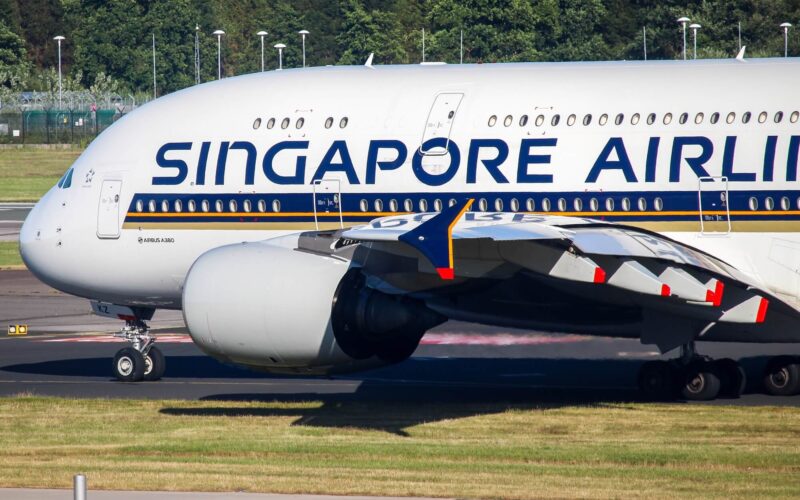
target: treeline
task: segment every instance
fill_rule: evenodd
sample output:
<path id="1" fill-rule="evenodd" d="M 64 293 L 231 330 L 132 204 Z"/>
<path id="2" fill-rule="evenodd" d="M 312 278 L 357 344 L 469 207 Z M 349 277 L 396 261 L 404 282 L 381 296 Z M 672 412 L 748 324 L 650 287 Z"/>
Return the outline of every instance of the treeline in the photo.
<path id="1" fill-rule="evenodd" d="M 800 24 L 800 0 L 696 0 L 680 2 L 668 0 L 315 0 L 0 0 L 0 91 L 53 90 L 57 62 L 55 34 L 67 37 L 62 47 L 65 89 L 92 88 L 102 91 L 132 92 L 152 89 L 152 34 L 156 37 L 158 94 L 174 91 L 195 83 L 195 33 L 198 25 L 202 82 L 217 77 L 216 28 L 226 31 L 222 45 L 223 74 L 234 75 L 260 70 L 260 30 L 267 30 L 265 58 L 269 69 L 277 67 L 276 43 L 285 43 L 284 67 L 301 66 L 301 40 L 297 30 L 310 30 L 306 45 L 308 65 L 361 64 L 374 51 L 376 64 L 418 63 L 422 56 L 422 29 L 426 30 L 425 51 L 427 61 L 459 62 L 462 29 L 464 62 L 612 60 L 643 59 L 643 26 L 647 29 L 648 59 L 674 59 L 682 57 L 682 33 L 676 18 L 685 16 L 702 25 L 698 35 L 698 57 L 732 57 L 738 49 L 741 22 L 741 43 L 748 46 L 748 57 L 783 56 L 783 34 L 779 23 Z M 800 55 L 800 37 L 790 31 L 789 54 Z"/>

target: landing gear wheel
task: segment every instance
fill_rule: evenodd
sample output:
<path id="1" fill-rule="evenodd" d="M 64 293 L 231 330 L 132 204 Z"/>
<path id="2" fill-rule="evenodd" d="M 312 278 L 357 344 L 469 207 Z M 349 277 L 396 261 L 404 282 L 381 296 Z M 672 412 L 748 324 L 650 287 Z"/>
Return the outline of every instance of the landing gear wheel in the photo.
<path id="1" fill-rule="evenodd" d="M 388 363 L 398 363 L 406 360 L 412 355 L 419 345 L 423 334 L 418 335 L 404 336 L 377 343 L 374 345 L 375 353 L 379 359 Z"/>
<path id="2" fill-rule="evenodd" d="M 800 364 L 797 359 L 784 356 L 780 356 L 770 360 L 766 368 L 763 379 L 764 387 L 767 393 L 774 395 L 780 395 L 784 396 L 797 394 L 800 390 Z"/>
<path id="3" fill-rule="evenodd" d="M 144 357 L 145 364 L 144 375 L 144 381 L 153 381 L 158 380 L 163 376 L 165 369 L 165 358 L 162 352 L 157 347 L 151 347 L 148 352 Z"/>
<path id="4" fill-rule="evenodd" d="M 675 387 L 673 370 L 669 363 L 662 361 L 648 361 L 642 365 L 639 371 L 638 380 L 638 386 L 642 393 L 647 399 L 656 400 L 664 400 L 671 399 L 674 395 L 674 391 Z"/>
<path id="5" fill-rule="evenodd" d="M 739 398 L 744 391 L 746 384 L 746 376 L 744 371 L 740 365 L 734 359 L 726 358 L 714 362 L 717 374 L 719 375 L 721 383 L 720 393 L 720 397 L 737 399 L 735 398 Z"/>
<path id="6" fill-rule="evenodd" d="M 720 394 L 721 381 L 716 369 L 712 363 L 704 362 L 699 362 L 688 365 L 684 370 L 683 383 L 681 387 L 681 394 L 686 400 L 699 401 L 706 401 L 715 399 Z"/>
<path id="7" fill-rule="evenodd" d="M 117 379 L 124 382 L 137 382 L 143 380 L 146 362 L 143 355 L 138 351 L 131 347 L 127 347 L 118 351 L 115 356 L 113 362 L 113 372 Z"/>

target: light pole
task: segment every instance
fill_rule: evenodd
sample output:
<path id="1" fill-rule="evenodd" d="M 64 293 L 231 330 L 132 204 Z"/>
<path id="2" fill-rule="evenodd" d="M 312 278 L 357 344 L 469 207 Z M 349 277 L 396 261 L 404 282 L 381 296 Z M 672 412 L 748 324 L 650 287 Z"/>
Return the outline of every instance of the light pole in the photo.
<path id="1" fill-rule="evenodd" d="M 154 93 L 153 98 L 156 99 L 157 97 L 157 92 L 156 61 L 155 37 L 153 32 L 152 37 L 152 52 L 153 74 L 153 89 Z"/>
<path id="2" fill-rule="evenodd" d="M 286 45 L 281 43 L 277 43 L 279 44 L 274 45 L 274 48 L 278 49 L 279 61 L 279 66 L 278 70 L 282 70 L 282 52 Z"/>
<path id="3" fill-rule="evenodd" d="M 305 42 L 306 36 L 309 35 L 309 31 L 305 30 L 301 30 L 297 32 L 301 35 L 302 39 L 302 55 L 303 53 L 302 62 L 303 60 L 302 65 L 305 69 L 306 65 L 306 59 Z"/>
<path id="4" fill-rule="evenodd" d="M 58 78 L 59 86 L 59 110 L 62 106 L 62 72 L 61 49 L 61 42 L 66 38 L 60 35 L 53 38 L 57 41 L 58 49 L 58 70 L 59 80 Z"/>
<path id="5" fill-rule="evenodd" d="M 221 79 L 221 36 L 225 35 L 225 32 L 222 30 L 217 30 L 213 32 L 213 35 L 216 35 L 218 39 L 218 80 Z"/>
<path id="6" fill-rule="evenodd" d="M 260 38 L 261 44 L 261 71 L 263 72 L 265 68 L 264 57 L 264 37 L 269 34 L 268 33 L 267 31 L 261 31 L 257 32 L 257 36 L 261 37 Z"/>
<path id="7" fill-rule="evenodd" d="M 463 29 L 461 29 L 460 32 L 460 64 L 463 64 Z"/>
<path id="8" fill-rule="evenodd" d="M 785 22 L 780 25 L 780 26 L 784 31 L 784 58 L 788 57 L 788 29 L 793 26 L 792 25 L 791 23 Z"/>
<path id="9" fill-rule="evenodd" d="M 681 17 L 676 21 L 682 25 L 683 33 L 683 59 L 686 60 L 686 31 L 687 25 L 690 21 L 691 20 L 687 17 Z"/>
<path id="10" fill-rule="evenodd" d="M 198 84 L 200 83 L 200 63 L 199 40 L 199 31 L 200 27 L 196 23 L 195 34 L 194 61 L 195 69 L 195 83 Z"/>
<path id="11" fill-rule="evenodd" d="M 693 33 L 693 59 L 697 59 L 697 32 L 701 27 L 701 25 L 697 23 L 694 23 L 689 26 L 692 29 Z"/>

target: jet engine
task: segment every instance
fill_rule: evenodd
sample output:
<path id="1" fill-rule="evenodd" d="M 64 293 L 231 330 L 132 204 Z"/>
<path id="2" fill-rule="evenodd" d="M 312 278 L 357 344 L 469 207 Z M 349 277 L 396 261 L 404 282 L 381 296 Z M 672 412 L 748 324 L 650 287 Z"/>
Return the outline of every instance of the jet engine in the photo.
<path id="1" fill-rule="evenodd" d="M 210 250 L 197 259 L 188 273 L 183 289 L 183 315 L 192 339 L 206 353 L 221 360 L 277 373 L 318 374 L 359 370 L 401 361 L 412 355 L 425 331 L 447 319 L 425 306 L 424 302 L 404 296 L 394 296 L 369 288 L 359 267 L 354 267 L 346 252 L 319 253 L 297 249 L 298 239 L 297 235 L 259 242 L 235 244 Z"/>

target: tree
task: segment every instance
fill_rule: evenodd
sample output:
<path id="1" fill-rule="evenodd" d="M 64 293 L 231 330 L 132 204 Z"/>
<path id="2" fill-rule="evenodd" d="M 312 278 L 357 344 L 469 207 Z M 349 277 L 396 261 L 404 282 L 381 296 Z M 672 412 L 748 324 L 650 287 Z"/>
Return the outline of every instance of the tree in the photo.
<path id="1" fill-rule="evenodd" d="M 359 0 L 350 0 L 342 6 L 343 23 L 341 34 L 337 37 L 342 53 L 339 59 L 339 64 L 363 64 L 366 60 L 370 53 L 374 53 L 375 61 L 383 64 L 395 64 L 407 61 L 407 54 L 401 42 L 402 34 L 401 26 L 394 13 L 378 10 L 367 11 Z"/>

